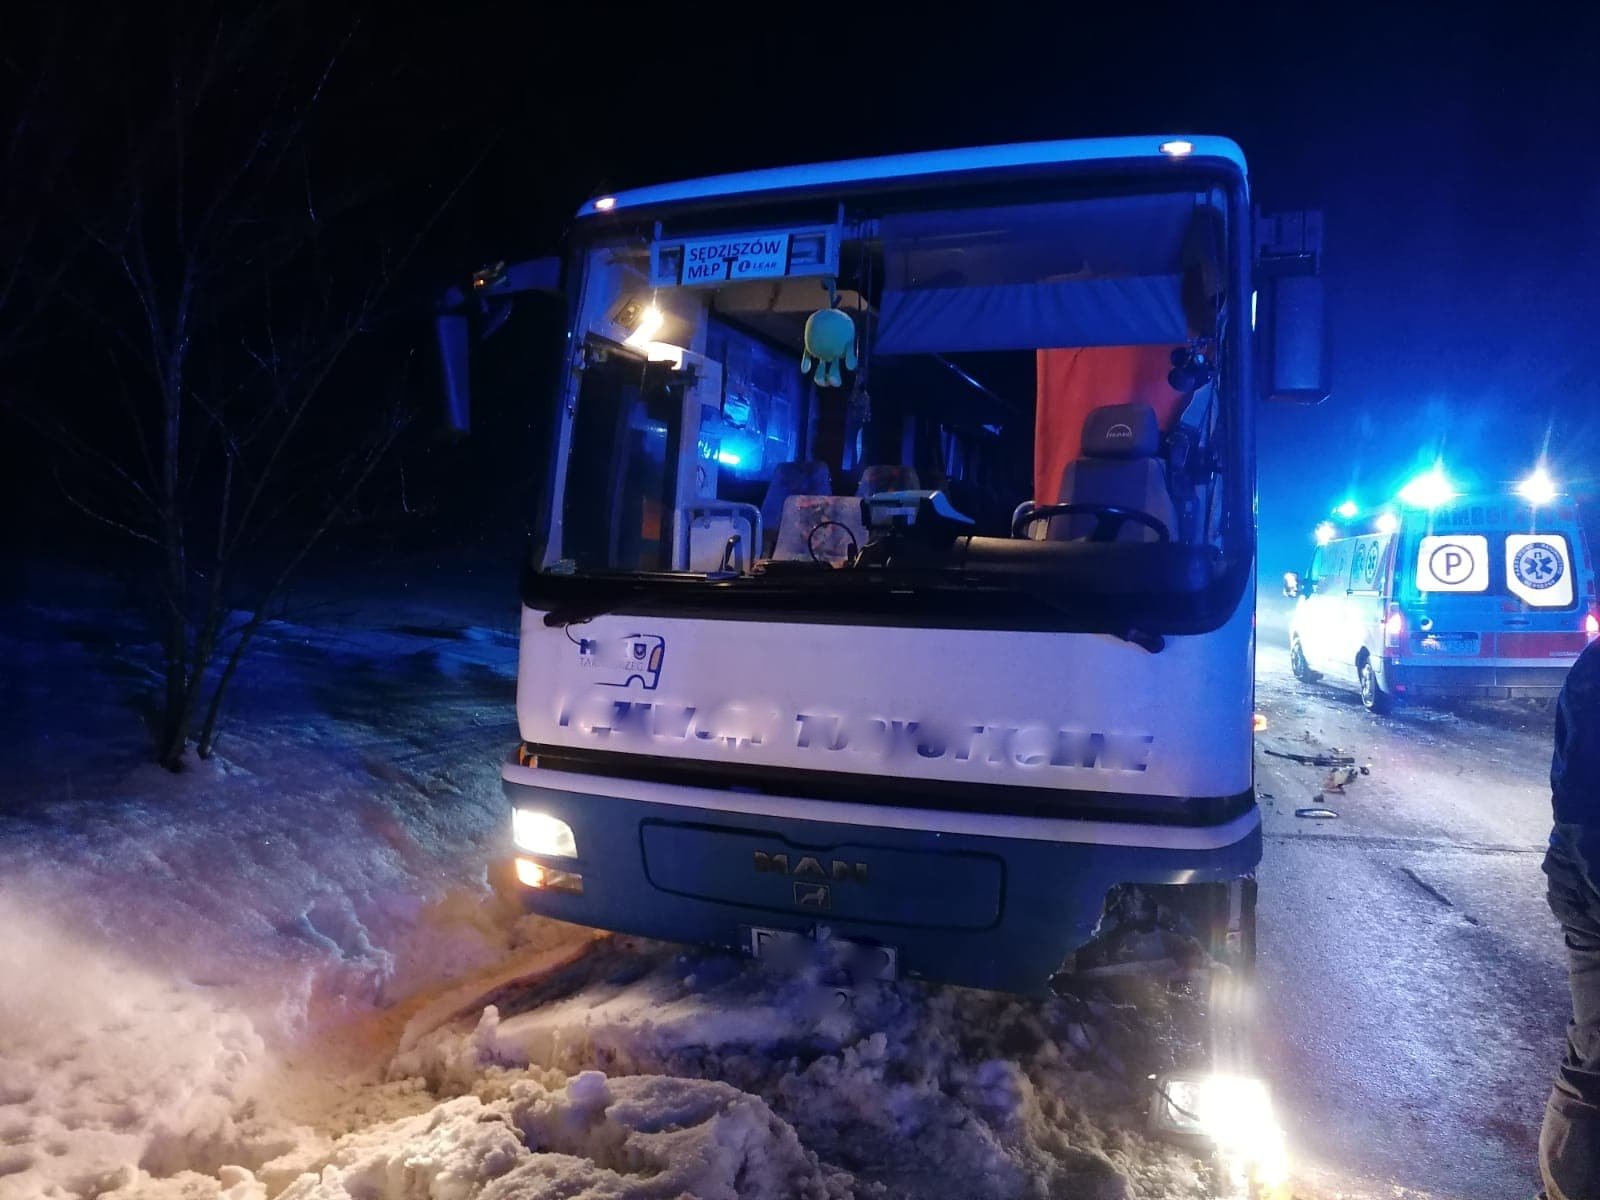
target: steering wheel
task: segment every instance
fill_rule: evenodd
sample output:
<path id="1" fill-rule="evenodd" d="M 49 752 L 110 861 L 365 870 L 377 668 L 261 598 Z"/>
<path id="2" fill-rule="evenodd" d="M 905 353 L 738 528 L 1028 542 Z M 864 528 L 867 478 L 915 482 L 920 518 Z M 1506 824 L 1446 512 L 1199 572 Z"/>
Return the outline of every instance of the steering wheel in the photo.
<path id="1" fill-rule="evenodd" d="M 1170 531 L 1164 522 L 1149 513 L 1119 506 L 1083 503 L 1065 503 L 1038 506 L 1016 515 L 1012 524 L 1012 537 L 1020 537 L 1035 522 L 1061 516 L 1094 516 L 1097 524 L 1087 540 L 1102 543 L 1114 542 L 1123 526 L 1130 521 L 1150 529 L 1156 533 L 1160 542 L 1172 541 Z"/>
<path id="2" fill-rule="evenodd" d="M 859 555 L 859 546 L 853 532 L 845 523 L 831 519 L 823 519 L 816 524 L 808 534 L 806 540 L 807 551 L 813 562 L 831 562 L 831 560 L 818 554 L 815 540 L 819 532 L 828 526 L 835 526 L 844 530 L 849 543 L 846 553 L 846 564 L 852 564 Z"/>

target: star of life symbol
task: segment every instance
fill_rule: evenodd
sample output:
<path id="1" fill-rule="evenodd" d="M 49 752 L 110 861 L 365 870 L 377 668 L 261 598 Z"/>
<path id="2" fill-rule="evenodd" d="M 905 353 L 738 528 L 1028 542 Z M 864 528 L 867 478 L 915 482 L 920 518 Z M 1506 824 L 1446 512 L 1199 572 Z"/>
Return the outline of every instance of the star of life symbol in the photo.
<path id="1" fill-rule="evenodd" d="M 1564 569 L 1561 557 L 1554 547 L 1545 542 L 1531 542 L 1518 551 L 1513 560 L 1513 570 L 1517 580 L 1525 586 L 1537 590 L 1543 590 L 1553 586 L 1561 580 Z"/>

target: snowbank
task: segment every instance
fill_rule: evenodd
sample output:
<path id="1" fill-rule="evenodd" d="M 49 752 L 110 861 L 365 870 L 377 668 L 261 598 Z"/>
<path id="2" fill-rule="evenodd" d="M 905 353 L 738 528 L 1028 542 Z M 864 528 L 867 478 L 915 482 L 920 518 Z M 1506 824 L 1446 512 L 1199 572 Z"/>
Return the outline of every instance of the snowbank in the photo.
<path id="1" fill-rule="evenodd" d="M 317 1118 L 347 1101 L 346 1078 L 380 1073 L 407 998 L 500 961 L 518 945 L 517 914 L 490 889 L 485 870 L 504 825 L 495 766 L 510 742 L 514 652 L 496 637 L 439 638 L 368 629 L 274 626 L 239 682 L 236 715 L 215 758 L 176 777 L 148 763 L 139 702 L 156 658 L 137 627 L 111 613 L 32 612 L 0 632 L 0 700 L 12 715 L 0 769 L 0 1200 L 97 1194 L 118 1182 L 267 1161 L 301 1141 L 294 1110 L 310 1108 Z"/>

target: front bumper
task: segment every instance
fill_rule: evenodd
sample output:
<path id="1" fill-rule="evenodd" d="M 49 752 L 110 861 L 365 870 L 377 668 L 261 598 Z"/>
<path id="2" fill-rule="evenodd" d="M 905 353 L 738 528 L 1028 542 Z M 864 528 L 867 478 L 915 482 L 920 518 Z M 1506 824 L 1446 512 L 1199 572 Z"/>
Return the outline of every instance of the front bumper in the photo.
<path id="1" fill-rule="evenodd" d="M 555 869 L 582 875 L 582 893 L 527 888 L 526 907 L 552 918 L 651 938 L 748 950 L 753 927 L 813 934 L 824 928 L 840 938 L 895 947 L 902 975 L 1016 993 L 1041 993 L 1072 952 L 1091 938 L 1113 885 L 1226 882 L 1250 875 L 1261 857 L 1260 816 L 1255 807 L 1220 825 L 1198 827 L 1025 818 L 986 818 L 979 814 L 838 804 L 644 783 L 518 766 L 504 766 L 504 789 L 513 806 L 536 809 L 567 823 L 575 833 L 578 857 L 540 860 Z M 991 822 L 1003 835 L 981 832 Z"/>

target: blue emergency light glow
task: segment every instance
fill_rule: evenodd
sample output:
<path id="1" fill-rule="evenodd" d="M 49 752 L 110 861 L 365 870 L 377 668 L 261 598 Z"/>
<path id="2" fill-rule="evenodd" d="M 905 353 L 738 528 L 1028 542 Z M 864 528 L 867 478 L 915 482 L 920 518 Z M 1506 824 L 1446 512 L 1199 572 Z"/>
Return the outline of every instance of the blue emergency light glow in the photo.
<path id="1" fill-rule="evenodd" d="M 742 464 L 742 456 L 731 451 L 725 450 L 720 450 L 717 455 L 717 460 L 720 464 L 731 467 L 736 467 Z"/>
<path id="2" fill-rule="evenodd" d="M 1446 503 L 1458 494 L 1456 490 L 1445 475 L 1441 467 L 1437 466 L 1414 478 L 1400 490 L 1399 499 L 1404 503 L 1413 507 L 1432 509 Z"/>
<path id="3" fill-rule="evenodd" d="M 1537 505 L 1549 504 L 1555 500 L 1558 494 L 1556 485 L 1542 464 L 1530 475 L 1518 483 L 1516 489 L 1517 493 L 1532 504 Z"/>
<path id="4" fill-rule="evenodd" d="M 1357 516 L 1359 512 L 1359 507 L 1354 500 L 1347 499 L 1339 505 L 1334 511 L 1336 515 L 1344 519 L 1351 519 Z"/>
<path id="5" fill-rule="evenodd" d="M 1383 512 L 1377 518 L 1375 524 L 1377 531 L 1382 534 L 1389 534 L 1395 532 L 1399 526 L 1399 518 L 1392 512 Z"/>
<path id="6" fill-rule="evenodd" d="M 1322 546 L 1331 542 L 1337 536 L 1337 529 L 1329 522 L 1322 522 L 1316 527 L 1314 534 L 1317 545 Z"/>

